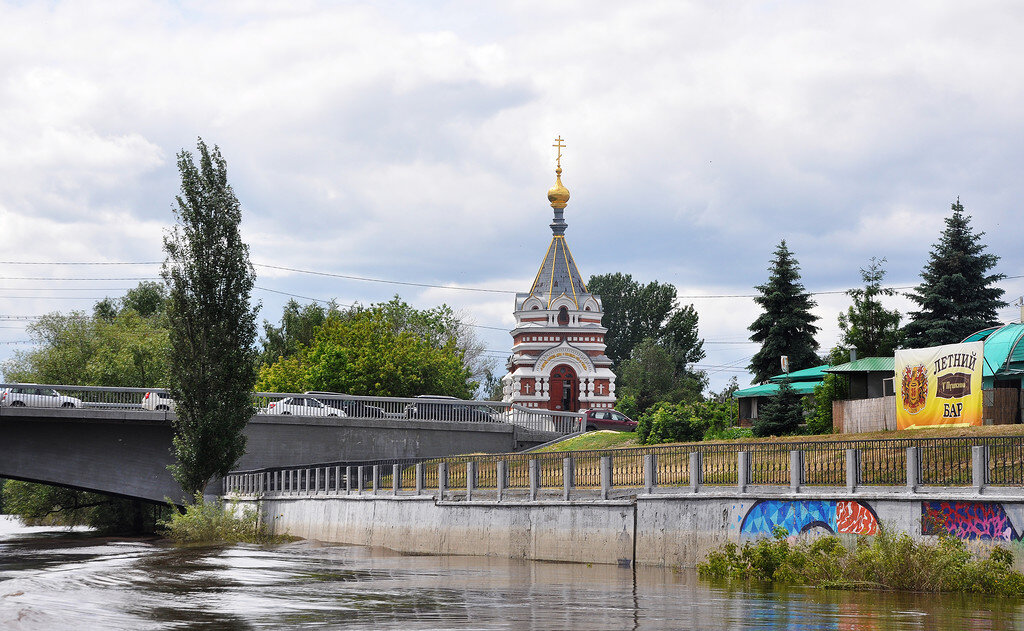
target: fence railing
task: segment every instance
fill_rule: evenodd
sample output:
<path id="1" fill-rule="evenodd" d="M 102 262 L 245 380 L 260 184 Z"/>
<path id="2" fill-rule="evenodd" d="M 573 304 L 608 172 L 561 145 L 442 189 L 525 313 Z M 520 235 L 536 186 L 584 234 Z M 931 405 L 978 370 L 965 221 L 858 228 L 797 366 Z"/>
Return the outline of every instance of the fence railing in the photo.
<path id="1" fill-rule="evenodd" d="M 565 434 L 577 432 L 582 428 L 582 414 L 577 413 L 532 409 L 503 402 L 471 401 L 442 397 L 418 397 L 406 398 L 359 396 L 325 392 L 279 393 L 257 392 L 252 396 L 257 415 L 267 415 L 319 417 L 347 417 L 363 419 L 402 419 L 477 423 L 508 423 L 533 430 Z M 103 408 L 107 409 L 175 412 L 178 404 L 170 398 L 166 390 L 154 388 L 102 387 L 68 385 L 0 383 L 0 407 L 75 408 Z"/>
<path id="2" fill-rule="evenodd" d="M 389 492 L 397 494 L 439 494 L 447 499 L 453 492 L 472 500 L 485 492 L 496 498 L 519 496 L 535 499 L 540 495 L 560 494 L 566 499 L 580 494 L 607 498 L 615 492 L 681 488 L 696 492 L 705 487 L 747 489 L 753 486 L 782 486 L 794 491 L 809 487 L 845 487 L 849 492 L 864 487 L 904 487 L 912 492 L 926 486 L 959 487 L 1020 486 L 1024 459 L 1024 437 L 998 437 L 981 439 L 885 439 L 866 441 L 828 441 L 805 443 L 695 444 L 613 450 L 461 456 L 431 459 L 410 459 L 330 463 L 295 467 L 233 472 L 224 481 L 224 494 L 251 495 Z"/>

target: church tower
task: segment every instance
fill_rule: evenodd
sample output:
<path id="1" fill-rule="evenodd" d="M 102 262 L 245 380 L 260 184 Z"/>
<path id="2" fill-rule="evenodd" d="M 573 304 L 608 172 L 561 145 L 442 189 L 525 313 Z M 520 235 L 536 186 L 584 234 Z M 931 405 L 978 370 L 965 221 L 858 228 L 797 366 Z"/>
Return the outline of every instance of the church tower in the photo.
<path id="1" fill-rule="evenodd" d="M 613 408 L 615 402 L 612 363 L 605 353 L 604 336 L 607 330 L 601 325 L 602 307 L 600 296 L 589 294 L 564 237 L 567 225 L 562 215 L 570 196 L 560 179 L 562 171 L 560 164 L 562 140 L 559 136 L 554 146 L 558 148 L 555 186 L 548 190 L 548 199 L 554 212 L 554 219 L 550 226 L 553 236 L 529 293 L 517 293 L 514 314 L 517 323 L 512 331 L 513 351 L 508 364 L 508 373 L 503 379 L 505 400 L 527 407 L 574 412 L 588 408 Z"/>

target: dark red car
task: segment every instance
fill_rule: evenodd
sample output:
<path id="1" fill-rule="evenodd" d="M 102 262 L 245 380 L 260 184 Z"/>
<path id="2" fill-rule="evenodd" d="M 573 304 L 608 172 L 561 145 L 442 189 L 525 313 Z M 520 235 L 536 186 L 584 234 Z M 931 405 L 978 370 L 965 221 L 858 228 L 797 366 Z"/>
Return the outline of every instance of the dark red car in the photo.
<path id="1" fill-rule="evenodd" d="M 590 409 L 584 411 L 585 416 L 584 418 L 586 431 L 604 430 L 608 430 L 632 432 L 636 430 L 637 423 L 620 412 L 613 410 L 600 410 Z"/>

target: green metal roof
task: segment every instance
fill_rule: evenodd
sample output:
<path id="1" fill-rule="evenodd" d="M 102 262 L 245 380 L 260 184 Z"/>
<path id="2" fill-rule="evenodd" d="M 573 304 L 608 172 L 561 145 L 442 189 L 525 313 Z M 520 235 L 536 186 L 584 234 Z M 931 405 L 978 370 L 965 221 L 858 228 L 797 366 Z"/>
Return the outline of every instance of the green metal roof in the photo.
<path id="1" fill-rule="evenodd" d="M 824 369 L 828 368 L 828 364 L 823 365 L 783 374 L 777 375 L 770 378 L 770 381 L 777 383 L 785 381 L 795 382 L 806 381 L 816 381 L 820 382 L 825 376 Z"/>
<path id="2" fill-rule="evenodd" d="M 866 372 L 887 372 L 894 373 L 895 369 L 895 361 L 894 357 L 868 357 L 824 369 L 826 373 L 843 373 Z"/>
<path id="3" fill-rule="evenodd" d="M 776 383 L 768 383 L 740 390 L 733 393 L 733 398 L 761 397 L 777 395 L 780 384 Z M 802 395 L 812 394 L 816 386 L 819 385 L 820 381 L 811 382 L 809 381 L 800 381 L 789 384 L 795 392 Z"/>
<path id="4" fill-rule="evenodd" d="M 1014 364 L 1024 363 L 1024 344 L 1020 343 L 1024 333 L 1024 324 L 1018 323 L 1013 323 L 980 331 L 968 337 L 964 342 L 983 340 L 984 347 L 983 377 L 991 377 L 1015 372 L 1023 366 Z"/>

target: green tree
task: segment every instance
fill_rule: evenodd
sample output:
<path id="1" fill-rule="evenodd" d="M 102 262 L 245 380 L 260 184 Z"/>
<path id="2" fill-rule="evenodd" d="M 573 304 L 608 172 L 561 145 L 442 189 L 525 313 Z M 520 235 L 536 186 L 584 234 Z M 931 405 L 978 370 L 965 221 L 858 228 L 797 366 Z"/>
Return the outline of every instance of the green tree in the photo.
<path id="1" fill-rule="evenodd" d="M 769 268 L 769 281 L 755 288 L 762 294 L 753 299 L 764 311 L 749 327 L 751 341 L 760 343 L 761 347 L 752 359 L 749 368 L 754 375 L 754 383 L 762 383 L 781 372 L 780 356 L 788 356 L 790 370 L 795 371 L 814 366 L 818 360 L 816 353 L 818 344 L 813 337 L 819 328 L 813 324 L 818 318 L 809 312 L 816 304 L 805 291 L 800 280 L 798 264 L 783 239 L 775 251 L 775 256 Z"/>
<path id="2" fill-rule="evenodd" d="M 900 316 L 898 310 L 887 310 L 881 303 L 880 296 L 895 296 L 897 292 L 893 289 L 880 287 L 886 271 L 881 267 L 885 260 L 872 257 L 868 268 L 860 270 L 865 287 L 846 291 L 853 301 L 846 313 L 839 314 L 839 324 L 842 334 L 841 341 L 844 346 L 856 349 L 859 357 L 881 357 L 892 356 L 901 339 Z"/>
<path id="3" fill-rule="evenodd" d="M 821 383 L 815 387 L 813 396 L 808 399 L 813 408 L 810 414 L 806 419 L 808 434 L 826 434 L 834 432 L 833 415 L 833 401 L 842 400 L 848 397 L 849 387 L 848 378 L 844 375 L 831 373 L 826 375 Z M 825 359 L 825 363 L 834 366 L 846 363 L 848 350 L 840 345 L 831 349 L 829 356 Z"/>
<path id="4" fill-rule="evenodd" d="M 666 324 L 677 310 L 675 288 L 671 285 L 653 281 L 644 285 L 634 280 L 629 274 L 614 273 L 592 276 L 588 281 L 588 291 L 601 296 L 603 312 L 602 324 L 608 329 L 605 337 L 606 353 L 616 366 L 630 357 L 634 348 L 646 338 L 662 339 Z M 679 321 L 670 336 L 682 341 L 686 334 L 679 328 Z"/>
<path id="5" fill-rule="evenodd" d="M 647 338 L 634 348 L 631 357 L 620 364 L 618 371 L 620 396 L 627 395 L 634 397 L 637 409 L 642 413 L 658 401 L 675 402 L 691 402 L 699 399 L 706 382 L 706 376 L 701 372 L 679 371 L 677 363 L 670 350 L 651 338 Z"/>
<path id="6" fill-rule="evenodd" d="M 470 398 L 477 388 L 470 368 L 466 365 L 459 321 L 447 306 L 424 310 L 416 310 L 396 297 L 391 301 L 366 307 L 358 306 L 331 314 L 315 331 L 312 341 L 292 357 L 285 357 L 261 368 L 258 385 L 259 390 L 288 391 L 321 390 L 360 395 L 389 396 L 410 396 L 432 394 Z"/>
<path id="7" fill-rule="evenodd" d="M 760 437 L 789 435 L 796 432 L 803 421 L 804 406 L 802 397 L 796 393 L 789 382 L 782 382 L 776 395 L 770 397 L 760 410 L 759 417 L 755 420 L 752 428 L 754 436 Z"/>
<path id="8" fill-rule="evenodd" d="M 999 261 L 999 257 L 985 252 L 986 247 L 982 241 L 985 232 L 973 233 L 969 219 L 959 199 L 951 206 L 953 214 L 945 219 L 946 227 L 937 243 L 932 248 L 929 261 L 921 273 L 922 282 L 906 295 L 919 306 L 921 310 L 909 312 L 909 321 L 903 329 L 905 346 L 913 348 L 928 347 L 959 342 L 978 330 L 999 324 L 996 311 L 1007 304 L 1001 299 L 1005 291 L 994 285 L 1006 276 L 1000 273 L 990 273 Z"/>
<path id="9" fill-rule="evenodd" d="M 245 452 L 244 427 L 255 412 L 251 393 L 256 381 L 256 309 L 249 304 L 255 278 L 247 245 L 240 239 L 241 208 L 227 178 L 226 163 L 216 145 L 211 152 L 201 138 L 198 142 L 199 166 L 195 164 L 192 153 L 183 150 L 177 155 L 182 187 L 174 209 L 177 223 L 163 240 L 167 256 L 162 273 L 169 290 L 167 309 L 170 332 L 170 363 L 169 390 L 177 405 L 173 444 L 177 463 L 170 468 L 188 498 L 203 490 L 214 475 L 225 475 Z"/>
<path id="10" fill-rule="evenodd" d="M 303 346 L 307 346 L 313 339 L 316 329 L 326 321 L 329 313 L 337 312 L 337 307 L 333 302 L 326 307 L 315 302 L 302 306 L 292 298 L 285 304 L 280 324 L 276 326 L 265 320 L 263 324 L 264 333 L 260 363 L 266 365 L 272 364 L 280 358 L 288 358 L 297 354 Z"/>

